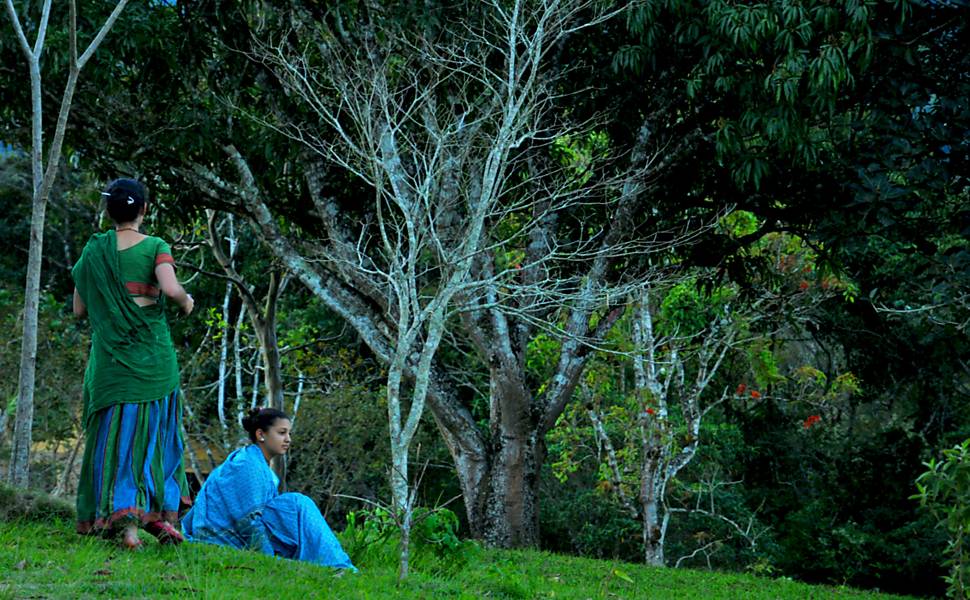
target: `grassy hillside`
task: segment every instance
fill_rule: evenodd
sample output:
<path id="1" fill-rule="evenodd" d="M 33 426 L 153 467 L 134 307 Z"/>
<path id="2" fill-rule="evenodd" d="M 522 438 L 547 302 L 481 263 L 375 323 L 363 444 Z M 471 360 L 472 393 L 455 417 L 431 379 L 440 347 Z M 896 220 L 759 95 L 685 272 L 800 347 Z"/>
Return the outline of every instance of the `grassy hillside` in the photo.
<path id="1" fill-rule="evenodd" d="M 73 530 L 73 507 L 64 501 L 41 494 L 25 493 L 0 484 L 0 600 L 28 598 L 180 598 L 381 599 L 385 598 L 512 599 L 550 598 L 561 599 L 637 598 L 678 599 L 786 599 L 791 598 L 898 599 L 903 597 L 842 588 L 806 585 L 788 580 L 680 569 L 658 569 L 637 565 L 571 557 L 533 551 L 494 551 L 468 543 L 459 556 L 448 559 L 417 553 L 414 558 L 417 568 L 405 584 L 397 585 L 394 546 L 347 548 L 361 573 L 344 573 L 308 564 L 207 545 L 161 546 L 142 531 L 146 546 L 137 552 L 123 551 L 113 541 L 77 536 Z"/>
<path id="2" fill-rule="evenodd" d="M 394 598 L 576 598 L 662 598 L 666 599 L 729 598 L 747 599 L 822 598 L 871 599 L 900 597 L 741 575 L 655 568 L 554 555 L 540 552 L 475 550 L 467 563 L 458 572 L 433 574 L 415 573 L 404 586 L 397 586 L 393 564 L 360 564 L 361 574 L 341 574 L 315 566 L 216 547 L 189 544 L 176 548 L 148 544 L 136 553 L 122 551 L 108 541 L 77 537 L 68 521 L 50 522 L 0 521 L 0 599 L 13 598 Z"/>

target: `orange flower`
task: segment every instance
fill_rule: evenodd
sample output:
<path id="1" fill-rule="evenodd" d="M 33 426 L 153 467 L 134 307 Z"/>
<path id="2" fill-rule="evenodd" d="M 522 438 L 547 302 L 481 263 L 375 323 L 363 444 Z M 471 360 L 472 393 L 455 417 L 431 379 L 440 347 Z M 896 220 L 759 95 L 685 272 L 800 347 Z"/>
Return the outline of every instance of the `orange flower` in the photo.
<path id="1" fill-rule="evenodd" d="M 655 415 L 655 410 L 652 408 L 647 407 L 646 412 L 649 415 Z"/>
<path id="2" fill-rule="evenodd" d="M 810 285 L 808 281 L 804 280 L 802 280 L 799 284 L 799 290 L 803 291 L 808 289 Z"/>
<path id="3" fill-rule="evenodd" d="M 762 395 L 759 391 L 755 390 L 751 390 L 750 394 L 751 398 L 756 399 L 760 399 Z"/>
<path id="4" fill-rule="evenodd" d="M 803 428 L 808 429 L 821 420 L 820 415 L 811 415 L 803 421 Z"/>
<path id="5" fill-rule="evenodd" d="M 736 391 L 736 395 L 740 395 L 744 393 L 746 390 L 746 384 L 742 383 L 740 383 L 737 387 Z"/>

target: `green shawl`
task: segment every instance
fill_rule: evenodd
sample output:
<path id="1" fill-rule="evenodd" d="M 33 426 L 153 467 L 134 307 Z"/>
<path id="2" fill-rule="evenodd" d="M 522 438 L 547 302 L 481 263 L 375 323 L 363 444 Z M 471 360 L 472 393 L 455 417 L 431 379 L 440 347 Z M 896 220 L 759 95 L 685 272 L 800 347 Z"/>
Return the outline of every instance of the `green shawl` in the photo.
<path id="1" fill-rule="evenodd" d="M 139 403 L 155 401 L 172 392 L 178 385 L 178 370 L 174 348 L 161 303 L 145 307 L 138 306 L 130 296 L 121 277 L 120 261 L 115 230 L 91 236 L 71 273 L 77 289 L 86 307 L 92 328 L 92 344 L 84 382 L 84 423 L 101 409 L 121 403 Z"/>

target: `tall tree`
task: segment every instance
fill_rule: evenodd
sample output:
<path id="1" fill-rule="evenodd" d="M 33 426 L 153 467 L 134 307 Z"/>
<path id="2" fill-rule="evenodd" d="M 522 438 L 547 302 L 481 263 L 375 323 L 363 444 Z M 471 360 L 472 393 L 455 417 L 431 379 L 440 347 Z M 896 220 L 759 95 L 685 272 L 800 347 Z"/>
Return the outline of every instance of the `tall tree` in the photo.
<path id="1" fill-rule="evenodd" d="M 46 210 L 49 195 L 60 165 L 61 152 L 70 111 L 80 71 L 91 58 L 125 7 L 127 0 L 120 0 L 82 54 L 78 55 L 77 9 L 75 0 L 70 0 L 68 22 L 68 76 L 61 98 L 56 128 L 45 159 L 43 132 L 43 90 L 41 74 L 41 63 L 51 11 L 51 0 L 47 0 L 43 3 L 33 46 L 27 39 L 24 26 L 12 0 L 5 0 L 6 9 L 28 68 L 31 94 L 31 154 L 33 191 L 29 253 L 27 268 L 21 354 L 16 418 L 9 478 L 13 485 L 27 487 L 29 480 L 29 457 L 32 437 L 40 281 Z"/>
<path id="2" fill-rule="evenodd" d="M 260 47 L 262 57 L 302 102 L 303 112 L 318 119 L 271 125 L 365 182 L 381 200 L 362 227 L 346 231 L 348 210 L 323 196 L 311 178 L 310 192 L 327 235 L 324 261 L 308 261 L 299 246 L 285 240 L 265 204 L 249 204 L 268 242 L 313 290 L 351 321 L 374 351 L 390 364 L 396 389 L 403 374 L 411 375 L 412 407 L 420 407 L 427 389 L 433 413 L 454 455 L 472 529 L 495 546 L 533 545 L 537 538 L 536 472 L 543 462 L 542 439 L 569 398 L 589 343 L 604 334 L 621 311 L 597 314 L 612 285 L 607 276 L 610 263 L 622 254 L 635 255 L 655 246 L 649 243 L 624 245 L 619 235 L 585 241 L 562 249 L 550 234 L 560 212 L 605 202 L 628 224 L 649 159 L 642 150 L 634 160 L 642 161 L 626 180 L 609 182 L 622 188 L 621 200 L 613 201 L 600 172 L 549 159 L 552 153 L 569 149 L 569 138 L 585 141 L 583 129 L 556 123 L 554 86 L 562 73 L 554 57 L 555 48 L 577 32 L 604 22 L 620 9 L 603 12 L 587 2 L 543 3 L 515 2 L 507 7 L 489 2 L 479 8 L 482 25 L 452 24 L 436 32 L 437 42 L 430 44 L 428 26 L 417 36 L 401 32 L 394 44 L 377 47 L 378 31 L 364 19 L 355 39 L 299 14 L 297 32 L 305 37 L 296 54 L 282 42 Z M 444 308 L 452 297 L 458 299 L 463 331 L 492 370 L 489 409 L 490 432 L 484 436 L 435 352 L 444 330 Z M 548 401 L 550 412 L 535 423 L 528 415 L 534 395 L 524 380 L 525 353 L 536 323 L 574 300 L 577 307 L 563 333 L 565 356 Z M 420 266 L 424 251 L 440 257 L 437 264 L 420 275 L 430 299 L 427 305 L 402 305 L 402 292 L 416 287 L 406 270 L 382 280 L 383 265 Z M 413 240 L 426 240 L 428 251 L 388 235 L 384 201 L 410 217 L 413 229 L 403 228 Z M 591 260 L 594 275 L 563 271 L 555 265 Z M 372 240 L 384 240 L 381 263 L 359 254 Z M 429 331 L 416 339 L 411 320 L 419 311 L 428 313 Z M 527 310 L 516 305 L 515 298 L 526 298 Z M 509 323 L 521 317 L 519 332 Z M 530 254 L 519 248 L 532 243 Z"/>

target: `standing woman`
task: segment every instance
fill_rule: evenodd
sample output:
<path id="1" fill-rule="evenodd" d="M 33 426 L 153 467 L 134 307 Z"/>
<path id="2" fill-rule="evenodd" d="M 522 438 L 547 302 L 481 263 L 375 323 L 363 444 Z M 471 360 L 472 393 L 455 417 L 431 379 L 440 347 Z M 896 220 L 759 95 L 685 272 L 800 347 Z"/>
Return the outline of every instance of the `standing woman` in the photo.
<path id="1" fill-rule="evenodd" d="M 140 524 L 164 543 L 179 543 L 184 539 L 176 527 L 180 509 L 191 503 L 182 460 L 181 411 L 176 355 L 163 309 L 165 297 L 175 302 L 187 316 L 195 304 L 176 278 L 170 247 L 164 240 L 140 232 L 147 205 L 147 189 L 133 179 L 116 179 L 103 194 L 114 228 L 91 236 L 71 273 L 75 283 L 73 310 L 80 317 L 88 315 L 92 330 L 92 344 L 83 385 L 85 446 L 77 498 L 78 533 L 122 532 L 122 546 L 133 549 L 141 545 L 136 532 Z"/>

